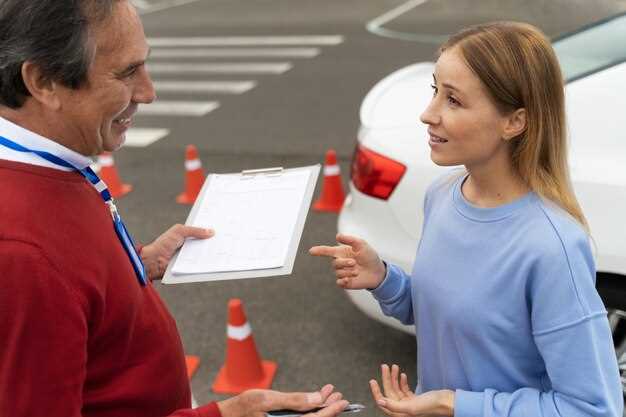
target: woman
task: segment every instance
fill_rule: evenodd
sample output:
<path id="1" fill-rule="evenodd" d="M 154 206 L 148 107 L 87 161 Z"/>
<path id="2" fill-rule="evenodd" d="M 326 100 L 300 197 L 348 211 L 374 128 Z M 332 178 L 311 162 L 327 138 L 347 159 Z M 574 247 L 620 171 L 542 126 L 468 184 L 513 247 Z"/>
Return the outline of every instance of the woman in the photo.
<path id="1" fill-rule="evenodd" d="M 348 289 L 370 289 L 386 313 L 406 324 L 415 323 L 418 346 L 418 384 L 414 394 L 409 390 L 405 374 L 399 375 L 398 366 L 382 367 L 384 397 L 376 381 L 370 381 L 372 392 L 380 408 L 389 415 L 508 416 L 622 416 L 623 403 L 619 374 L 605 309 L 594 287 L 595 269 L 586 222 L 568 179 L 563 81 L 558 62 L 548 40 L 539 30 L 527 24 L 501 22 L 471 27 L 451 37 L 441 48 L 433 76 L 433 100 L 420 118 L 428 127 L 432 161 L 441 166 L 465 165 L 465 170 L 434 182 L 425 195 L 424 224 L 412 275 L 391 264 L 385 264 L 365 241 L 351 236 L 337 236 L 340 245 L 312 247 L 311 254 L 333 257 L 338 286 Z"/>

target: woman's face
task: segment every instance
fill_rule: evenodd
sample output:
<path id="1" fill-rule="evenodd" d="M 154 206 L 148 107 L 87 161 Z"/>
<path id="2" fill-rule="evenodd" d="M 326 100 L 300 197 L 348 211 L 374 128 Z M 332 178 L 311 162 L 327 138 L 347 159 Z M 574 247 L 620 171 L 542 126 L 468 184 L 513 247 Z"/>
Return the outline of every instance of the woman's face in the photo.
<path id="1" fill-rule="evenodd" d="M 507 142 L 503 140 L 509 120 L 509 116 L 501 114 L 495 106 L 481 82 L 468 66 L 455 47 L 443 52 L 436 63 L 433 86 L 433 99 L 420 118 L 422 122 L 428 125 L 428 136 L 431 149 L 431 159 L 439 166 L 465 165 L 469 170 L 486 165 L 498 159 L 504 158 L 509 159 Z"/>

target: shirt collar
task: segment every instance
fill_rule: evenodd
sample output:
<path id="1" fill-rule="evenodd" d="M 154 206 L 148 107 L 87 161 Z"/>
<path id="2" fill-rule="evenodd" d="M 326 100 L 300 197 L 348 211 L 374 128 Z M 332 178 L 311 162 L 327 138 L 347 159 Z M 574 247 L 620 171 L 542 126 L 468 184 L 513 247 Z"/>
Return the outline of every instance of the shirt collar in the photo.
<path id="1" fill-rule="evenodd" d="M 30 149 L 44 151 L 48 152 L 68 162 L 79 169 L 83 169 L 95 162 L 90 158 L 78 153 L 52 140 L 42 136 L 0 117 L 0 134 L 10 140 Z M 16 151 L 0 145 L 0 159 L 7 160 L 52 168 L 65 171 L 72 171 L 72 169 L 56 165 L 40 157 L 33 153 Z"/>

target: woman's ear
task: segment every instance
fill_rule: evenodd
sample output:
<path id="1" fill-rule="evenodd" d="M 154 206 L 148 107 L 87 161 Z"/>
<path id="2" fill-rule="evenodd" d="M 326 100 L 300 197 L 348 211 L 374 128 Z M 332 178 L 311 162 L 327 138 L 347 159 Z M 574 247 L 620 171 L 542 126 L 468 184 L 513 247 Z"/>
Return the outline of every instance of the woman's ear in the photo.
<path id="1" fill-rule="evenodd" d="M 525 108 L 520 108 L 512 112 L 506 119 L 504 128 L 503 137 L 505 140 L 509 140 L 518 136 L 526 130 L 527 126 L 527 113 Z"/>
<path id="2" fill-rule="evenodd" d="M 30 61 L 26 61 L 22 65 L 21 71 L 24 84 L 34 100 L 38 101 L 42 105 L 52 110 L 59 110 L 61 103 L 58 96 L 58 84 L 44 76 L 39 66 Z"/>

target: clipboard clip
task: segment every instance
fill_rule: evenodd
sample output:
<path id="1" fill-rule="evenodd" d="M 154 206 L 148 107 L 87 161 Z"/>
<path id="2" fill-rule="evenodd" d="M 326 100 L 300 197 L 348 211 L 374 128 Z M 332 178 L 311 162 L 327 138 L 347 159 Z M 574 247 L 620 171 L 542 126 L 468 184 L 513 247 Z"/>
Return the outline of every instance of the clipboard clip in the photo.
<path id="1" fill-rule="evenodd" d="M 278 176 L 282 175 L 284 170 L 283 167 L 274 167 L 270 168 L 259 169 L 245 170 L 241 171 L 242 179 L 249 179 L 253 178 L 258 175 L 274 176 Z"/>

